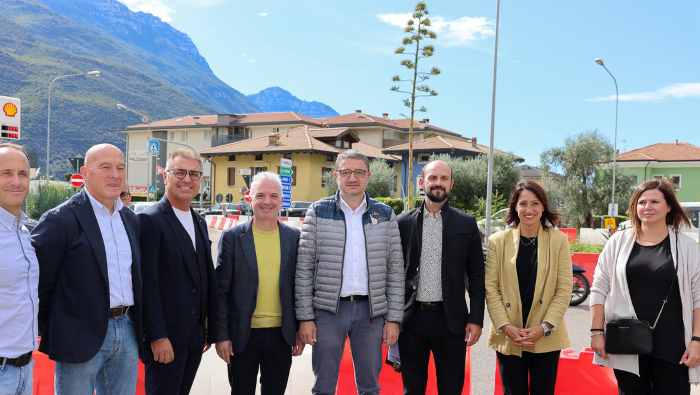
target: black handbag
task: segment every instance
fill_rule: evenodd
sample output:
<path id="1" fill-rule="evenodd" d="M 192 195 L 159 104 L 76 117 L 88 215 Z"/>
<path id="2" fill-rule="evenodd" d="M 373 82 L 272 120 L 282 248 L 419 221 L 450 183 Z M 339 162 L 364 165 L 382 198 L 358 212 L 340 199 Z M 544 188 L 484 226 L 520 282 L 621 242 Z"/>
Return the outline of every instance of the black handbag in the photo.
<path id="1" fill-rule="evenodd" d="M 605 337 L 605 351 L 610 354 L 629 354 L 644 355 L 651 354 L 653 349 L 653 332 L 659 320 L 665 306 L 677 281 L 677 276 L 678 264 L 675 264 L 675 270 L 676 274 L 664 299 L 653 325 L 641 320 L 630 318 L 617 319 L 611 321 L 606 324 Z M 678 259 L 678 236 L 676 233 L 676 259 Z"/>

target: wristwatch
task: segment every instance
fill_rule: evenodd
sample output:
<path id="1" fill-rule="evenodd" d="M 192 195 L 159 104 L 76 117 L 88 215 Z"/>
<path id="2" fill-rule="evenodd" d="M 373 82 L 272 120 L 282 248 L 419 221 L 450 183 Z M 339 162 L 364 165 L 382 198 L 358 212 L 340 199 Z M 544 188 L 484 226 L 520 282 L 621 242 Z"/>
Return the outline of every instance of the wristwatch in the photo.
<path id="1" fill-rule="evenodd" d="M 544 335 L 545 337 L 550 335 L 552 331 L 552 325 L 546 322 L 543 322 L 541 325 L 542 329 L 543 327 Z"/>

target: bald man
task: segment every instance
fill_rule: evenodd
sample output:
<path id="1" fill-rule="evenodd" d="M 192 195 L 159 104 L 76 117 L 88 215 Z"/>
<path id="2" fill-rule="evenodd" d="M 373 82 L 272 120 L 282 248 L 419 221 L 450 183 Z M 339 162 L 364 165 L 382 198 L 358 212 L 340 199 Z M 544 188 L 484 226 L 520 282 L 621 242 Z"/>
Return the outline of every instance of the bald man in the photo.
<path id="1" fill-rule="evenodd" d="M 58 395 L 102 394 L 119 395 L 134 395 L 136 388 L 138 353 L 137 339 L 141 338 L 141 299 L 142 294 L 138 221 L 134 213 L 124 207 L 119 198 L 125 175 L 124 156 L 118 148 L 109 144 L 100 144 L 90 148 L 85 154 L 85 165 L 79 170 L 85 181 L 85 188 L 66 202 L 44 214 L 33 232 L 33 240 L 40 266 L 39 295 L 39 329 L 42 337 L 39 349 L 56 361 L 55 388 Z"/>

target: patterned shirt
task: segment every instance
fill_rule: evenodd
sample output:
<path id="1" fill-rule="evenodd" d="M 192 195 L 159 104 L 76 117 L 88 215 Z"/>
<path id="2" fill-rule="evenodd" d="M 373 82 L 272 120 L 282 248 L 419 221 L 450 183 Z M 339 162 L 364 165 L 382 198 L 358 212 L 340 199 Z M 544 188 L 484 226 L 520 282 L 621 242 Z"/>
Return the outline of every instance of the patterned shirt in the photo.
<path id="1" fill-rule="evenodd" d="M 442 285 L 441 272 L 442 252 L 443 220 L 440 212 L 433 214 L 424 209 L 422 235 L 422 244 L 419 271 L 419 278 L 418 291 L 416 300 L 420 302 L 433 302 L 442 301 Z"/>

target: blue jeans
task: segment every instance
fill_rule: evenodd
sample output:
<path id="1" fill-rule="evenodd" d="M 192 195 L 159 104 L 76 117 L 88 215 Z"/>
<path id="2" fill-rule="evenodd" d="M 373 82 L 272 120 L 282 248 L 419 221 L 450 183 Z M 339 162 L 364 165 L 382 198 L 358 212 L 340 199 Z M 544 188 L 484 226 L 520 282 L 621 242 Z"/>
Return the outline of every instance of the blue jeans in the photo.
<path id="1" fill-rule="evenodd" d="M 133 323 L 128 316 L 124 315 L 109 320 L 106 334 L 101 347 L 95 355 L 88 361 L 81 363 L 75 363 L 57 362 L 55 370 L 55 385 L 56 395 L 91 395 L 95 390 L 97 395 L 134 395 L 136 390 L 138 358 L 138 348 Z"/>
<path id="2" fill-rule="evenodd" d="M 7 364 L 4 366 L 0 366 L 0 395 L 32 395 L 32 374 L 34 361 L 31 361 L 30 363 L 22 367 L 17 367 Z"/>
<path id="3" fill-rule="evenodd" d="M 315 309 L 317 332 L 317 341 L 312 348 L 312 366 L 316 380 L 312 390 L 314 395 L 329 394 L 335 394 L 339 370 L 346 338 L 349 336 L 355 374 L 355 379 L 359 395 L 378 395 L 380 390 L 378 380 L 382 365 L 382 356 L 381 347 L 384 323 L 384 317 L 369 318 L 369 305 L 367 300 L 362 301 L 340 301 L 337 314 Z"/>

